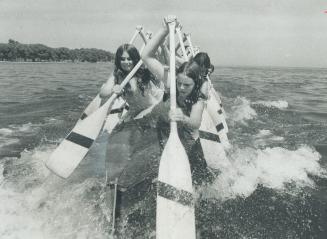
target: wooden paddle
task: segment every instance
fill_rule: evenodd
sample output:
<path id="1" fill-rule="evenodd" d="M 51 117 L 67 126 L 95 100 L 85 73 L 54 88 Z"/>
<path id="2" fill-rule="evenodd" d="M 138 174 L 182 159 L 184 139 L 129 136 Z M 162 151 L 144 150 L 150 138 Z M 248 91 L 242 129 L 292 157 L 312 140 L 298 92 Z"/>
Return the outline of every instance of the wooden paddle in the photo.
<path id="1" fill-rule="evenodd" d="M 128 106 L 125 101 L 121 97 L 116 99 L 108 116 L 105 123 L 104 130 L 108 130 L 106 131 L 110 134 L 119 122 L 121 117 L 123 117 L 128 111 Z M 143 32 L 143 28 L 138 32 L 142 38 L 144 42 L 143 45 L 140 50 L 140 52 L 141 54 L 143 50 L 149 37 L 146 37 Z"/>
<path id="2" fill-rule="evenodd" d="M 135 40 L 138 34 L 143 31 L 143 26 L 138 25 L 137 27 L 136 25 L 136 29 L 135 32 L 130 41 L 129 44 L 133 44 L 133 43 Z"/>
<path id="3" fill-rule="evenodd" d="M 217 133 L 219 140 L 219 142 L 223 145 L 224 149 L 228 149 L 231 146 L 228 139 L 227 135 L 228 131 L 228 127 L 225 118 L 225 114 L 222 105 L 221 100 L 219 95 L 214 88 L 210 78 L 208 74 L 206 77 L 208 81 L 209 85 L 209 98 L 207 102 L 206 106 L 204 110 L 206 113 L 203 113 L 202 121 L 204 121 L 204 119 L 207 123 L 210 119 L 207 119 L 207 114 L 208 113 L 211 119 L 211 120 L 215 126 L 215 130 Z M 195 55 L 195 51 L 193 48 L 191 40 L 190 34 L 187 34 L 187 38 L 189 43 L 191 52 Z M 208 148 L 207 145 L 202 144 L 203 140 L 200 135 L 201 141 L 201 143 L 203 147 L 204 151 L 207 151 Z M 201 129 L 204 133 L 203 127 L 204 129 L 205 122 L 202 122 L 200 129 L 201 132 Z M 212 133 L 214 132 L 213 128 L 212 130 L 211 128 Z M 212 138 L 217 138 L 215 137 L 209 137 Z M 206 159 L 207 159 L 206 155 L 205 154 Z M 204 152 L 206 154 L 207 152 Z"/>
<path id="4" fill-rule="evenodd" d="M 85 109 L 81 115 L 77 123 L 78 123 L 87 117 L 100 107 L 102 101 L 99 94 L 96 95 L 96 96 Z M 139 36 L 140 34 L 145 44 L 147 40 L 145 36 L 144 35 L 143 30 L 143 26 L 138 25 L 137 27 L 136 25 L 136 29 L 130 41 L 129 42 L 131 45 L 134 42 L 138 34 Z"/>
<path id="5" fill-rule="evenodd" d="M 190 34 L 190 33 L 186 34 L 185 34 L 188 41 L 192 56 L 194 57 L 196 55 L 191 41 Z"/>
<path id="6" fill-rule="evenodd" d="M 89 116 L 76 125 L 72 130 L 67 136 L 54 151 L 46 162 L 46 166 L 54 173 L 61 177 L 66 178 L 71 174 L 85 156 L 89 150 L 94 141 L 97 137 L 102 128 L 106 118 L 108 112 L 115 99 L 118 97 L 115 93 L 108 99 L 109 100 L 93 113 Z M 120 85 L 123 89 L 143 63 L 140 60 L 133 69 L 126 77 Z"/>
<path id="7" fill-rule="evenodd" d="M 99 94 L 96 95 L 96 96 L 85 109 L 79 119 L 77 123 L 78 123 L 84 119 L 91 114 L 100 107 L 102 99 L 101 101 L 101 99 Z"/>
<path id="8" fill-rule="evenodd" d="M 188 59 L 185 47 L 183 40 L 182 33 L 181 34 L 181 29 L 182 28 L 178 27 L 176 29 L 177 36 L 178 35 L 180 47 L 181 47 L 183 55 L 185 61 L 186 61 L 190 60 Z"/>
<path id="9" fill-rule="evenodd" d="M 175 52 L 177 52 L 181 46 L 180 42 L 178 42 L 175 47 Z M 185 34 L 182 39 L 183 39 L 183 43 L 187 40 Z"/>
<path id="10" fill-rule="evenodd" d="M 170 126 L 170 132 L 169 137 L 162 154 L 159 169 L 157 191 L 156 239 L 178 239 L 182 238 L 195 239 L 195 219 L 194 210 L 193 191 L 191 173 L 188 157 L 178 135 L 176 122 L 171 121 Z M 169 17 L 167 20 L 169 28 L 170 44 L 170 75 L 171 85 L 170 83 L 171 110 L 176 109 L 176 89 L 175 66 L 175 38 L 174 34 L 176 23 L 176 17 Z"/>

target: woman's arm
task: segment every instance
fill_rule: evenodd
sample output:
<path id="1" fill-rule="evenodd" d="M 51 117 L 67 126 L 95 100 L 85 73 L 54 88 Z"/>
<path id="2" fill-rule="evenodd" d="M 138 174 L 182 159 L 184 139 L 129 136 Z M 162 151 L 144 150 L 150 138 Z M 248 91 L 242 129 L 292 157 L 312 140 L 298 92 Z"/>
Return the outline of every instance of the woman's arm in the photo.
<path id="1" fill-rule="evenodd" d="M 160 50 L 161 61 L 162 63 L 168 66 L 169 64 L 170 57 L 169 56 L 169 50 L 165 44 L 164 43 L 160 45 L 161 51 Z"/>
<path id="2" fill-rule="evenodd" d="M 114 77 L 112 74 L 108 79 L 106 83 L 103 84 L 100 90 L 100 97 L 103 98 L 107 97 L 112 94 L 112 91 L 115 83 L 114 81 Z"/>
<path id="3" fill-rule="evenodd" d="M 203 97 L 199 97 L 198 101 L 193 105 L 191 111 L 190 116 L 185 115 L 180 108 L 178 108 L 174 111 L 170 111 L 169 115 L 170 119 L 181 122 L 185 124 L 189 127 L 193 129 L 199 129 L 202 121 L 202 116 L 205 105 L 205 102 L 208 97 L 208 91 L 209 87 L 208 82 L 204 82 L 201 87 L 200 91 Z"/>
<path id="4" fill-rule="evenodd" d="M 144 63 L 152 73 L 153 74 L 160 80 L 164 82 L 164 84 L 166 84 L 165 79 L 164 66 L 161 62 L 156 59 L 155 54 L 158 48 L 163 42 L 168 33 L 168 28 L 165 22 L 165 26 L 163 26 L 147 44 L 144 49 L 141 56 Z"/>
<path id="5" fill-rule="evenodd" d="M 176 110 L 172 111 L 169 112 L 169 117 L 170 119 L 175 121 L 180 122 L 186 125 L 192 129 L 199 129 L 201 124 L 202 119 L 202 115 L 204 108 L 205 104 L 204 100 L 200 100 L 192 106 L 192 110 L 191 111 L 190 116 L 185 115 L 180 108 L 176 108 Z"/>
<path id="6" fill-rule="evenodd" d="M 205 101 L 201 100 L 197 100 L 199 101 L 193 105 L 192 108 L 191 113 L 189 117 L 185 115 L 184 114 L 184 118 L 183 122 L 191 128 L 194 129 L 199 129 L 202 121 L 202 116 L 205 105 Z"/>

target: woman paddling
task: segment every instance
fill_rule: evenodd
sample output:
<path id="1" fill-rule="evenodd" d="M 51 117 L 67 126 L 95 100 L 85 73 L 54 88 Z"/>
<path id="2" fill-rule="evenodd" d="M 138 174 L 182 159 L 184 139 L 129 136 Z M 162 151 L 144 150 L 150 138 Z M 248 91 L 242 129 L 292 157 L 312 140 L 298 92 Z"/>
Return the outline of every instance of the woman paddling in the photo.
<path id="1" fill-rule="evenodd" d="M 137 49 L 133 45 L 129 44 L 123 44 L 117 49 L 115 57 L 115 68 L 112 76 L 108 80 L 102 87 L 100 93 L 100 97 L 106 97 L 110 95 L 114 92 L 123 97 L 125 101 L 129 104 L 129 110 L 128 117 L 135 117 L 138 113 L 147 108 L 157 103 L 161 100 L 163 88 L 160 81 L 155 78 L 149 71 L 143 67 L 140 68 L 126 86 L 122 89 L 119 85 L 127 75 L 135 66 L 140 60 L 140 55 Z"/>
<path id="2" fill-rule="evenodd" d="M 204 79 L 205 78 L 213 72 L 214 68 L 212 64 L 211 63 L 210 58 L 208 54 L 204 52 L 200 52 L 196 54 L 193 59 L 201 68 L 201 75 Z"/>
<path id="3" fill-rule="evenodd" d="M 163 98 L 163 102 L 158 105 L 154 110 L 157 114 L 158 111 L 161 115 L 158 120 L 158 136 L 162 147 L 169 134 L 169 119 L 178 122 L 179 135 L 188 155 L 190 161 L 193 183 L 197 185 L 201 184 L 206 181 L 211 181 L 212 176 L 207 167 L 203 154 L 199 139 L 199 129 L 202 119 L 202 115 L 207 97 L 208 84 L 201 76 L 201 69 L 198 64 L 192 61 L 183 63 L 176 72 L 177 94 L 177 106 L 180 107 L 173 111 L 169 111 L 169 91 L 170 82 L 168 78 L 168 73 L 165 66 L 155 58 L 155 53 L 161 43 L 162 43 L 169 32 L 166 21 L 165 20 L 163 26 L 151 40 L 147 44 L 142 54 L 142 59 L 144 63 L 153 74 L 165 84 L 165 94 Z M 169 118 L 168 120 L 167 113 L 169 112 Z"/>
<path id="4" fill-rule="evenodd" d="M 148 70 L 143 67 L 141 67 L 127 85 L 122 89 L 119 84 L 140 60 L 140 55 L 137 49 L 132 44 L 123 44 L 116 50 L 115 67 L 113 74 L 101 88 L 100 97 L 106 97 L 114 92 L 119 95 L 125 100 L 129 107 L 128 113 L 121 119 L 119 124 L 112 132 L 109 137 L 106 154 L 106 159 L 107 177 L 109 184 L 114 180 L 120 189 L 124 190 L 147 177 L 152 166 L 157 163 L 160 153 L 157 143 L 157 137 L 155 128 L 156 124 L 156 119 L 150 114 L 145 114 L 151 111 L 152 107 L 162 99 L 163 93 L 163 84 Z"/>

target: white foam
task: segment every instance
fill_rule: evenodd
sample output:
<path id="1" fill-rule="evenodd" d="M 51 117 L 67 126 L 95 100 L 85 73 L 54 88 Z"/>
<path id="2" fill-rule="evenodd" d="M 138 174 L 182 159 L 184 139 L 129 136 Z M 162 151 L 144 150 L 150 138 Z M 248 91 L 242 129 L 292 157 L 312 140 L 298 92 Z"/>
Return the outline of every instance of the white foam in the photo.
<path id="1" fill-rule="evenodd" d="M 8 128 L 1 128 L 0 131 L 0 135 L 7 136 L 12 134 L 13 132 L 13 130 Z"/>
<path id="2" fill-rule="evenodd" d="M 274 134 L 269 130 L 263 129 L 261 130 L 260 130 L 258 134 L 254 136 L 255 140 L 254 142 L 256 146 L 257 145 L 267 145 L 272 142 L 275 141 L 281 141 L 285 139 L 281 136 L 272 135 Z"/>
<path id="3" fill-rule="evenodd" d="M 260 130 L 256 137 L 260 137 L 258 138 L 263 137 L 272 135 L 272 134 L 270 130 L 262 129 L 264 130 Z"/>
<path id="4" fill-rule="evenodd" d="M 29 122 L 29 123 L 24 124 L 17 129 L 21 132 L 27 132 L 31 131 L 33 126 L 35 126 L 33 124 Z"/>
<path id="5" fill-rule="evenodd" d="M 251 108 L 251 102 L 244 97 L 242 97 L 239 96 L 234 100 L 233 105 L 231 108 L 231 112 L 229 118 L 231 120 L 243 123 L 245 123 L 246 120 L 250 120 L 255 118 L 257 115 L 257 114 L 253 108 Z"/>
<path id="6" fill-rule="evenodd" d="M 208 192 L 208 196 L 212 196 L 223 200 L 239 196 L 243 197 L 247 197 L 253 193 L 259 184 L 275 190 L 293 190 L 287 187 L 290 182 L 295 188 L 308 187 L 316 187 L 309 175 L 313 175 L 321 177 L 326 177 L 326 171 L 319 165 L 320 154 L 313 149 L 307 146 L 303 146 L 294 151 L 279 147 L 262 149 L 264 150 L 249 148 L 241 149 L 237 149 L 230 155 L 231 165 L 229 168 L 222 168 L 222 172 L 212 186 L 213 190 Z"/>
<path id="7" fill-rule="evenodd" d="M 258 101 L 253 104 L 259 104 L 263 105 L 267 107 L 273 107 L 281 109 L 285 109 L 288 108 L 288 102 L 283 100 L 280 100 L 276 101 Z"/>
<path id="8" fill-rule="evenodd" d="M 9 138 L 11 139 L 4 138 L 0 138 L 0 148 L 6 146 L 12 145 L 13 144 L 17 144 L 19 141 L 19 139 L 15 139 Z"/>
<path id="9" fill-rule="evenodd" d="M 103 217 L 97 208 L 101 203 L 102 185 L 102 181 L 95 178 L 86 178 L 78 182 L 74 182 L 61 179 L 51 174 L 44 165 L 44 162 L 52 152 L 55 146 L 53 145 L 43 145 L 31 151 L 23 151 L 20 158 L 11 158 L 12 163 L 4 165 L 0 163 L 0 238 L 5 239 L 28 238 L 38 239 L 81 238 L 107 238 Z M 4 177 L 2 173 L 5 167 L 7 172 Z"/>
<path id="10" fill-rule="evenodd" d="M 28 123 L 21 125 L 9 125 L 9 128 L 1 128 L 0 131 L 0 150 L 2 146 L 3 147 L 19 143 L 20 141 L 20 137 L 23 135 L 28 134 L 32 134 L 38 131 L 40 125 L 36 124 L 33 124 L 29 122 L 30 123 Z"/>

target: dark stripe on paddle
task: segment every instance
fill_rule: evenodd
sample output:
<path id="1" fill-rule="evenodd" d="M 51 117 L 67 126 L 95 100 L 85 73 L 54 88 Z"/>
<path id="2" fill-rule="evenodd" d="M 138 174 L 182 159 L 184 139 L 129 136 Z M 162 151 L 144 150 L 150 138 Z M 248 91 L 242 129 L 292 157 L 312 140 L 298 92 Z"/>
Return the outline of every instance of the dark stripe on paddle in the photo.
<path id="1" fill-rule="evenodd" d="M 193 207 L 194 203 L 193 197 L 192 193 L 182 190 L 176 188 L 171 185 L 167 184 L 163 182 L 158 181 L 157 184 L 157 191 L 158 195 L 169 200 L 179 203 L 185 206 Z"/>
<path id="2" fill-rule="evenodd" d="M 125 107 L 121 108 L 114 109 L 110 111 L 110 114 L 121 113 L 122 113 L 124 109 L 129 110 L 129 106 L 127 104 Z"/>
<path id="3" fill-rule="evenodd" d="M 90 148 L 94 140 L 85 136 L 79 134 L 74 132 L 71 132 L 66 138 L 66 140 L 70 141 L 81 146 L 86 148 Z"/>
<path id="4" fill-rule="evenodd" d="M 219 143 L 221 142 L 219 136 L 216 134 L 200 130 L 199 129 L 200 138 L 203 139 L 209 140 L 211 141 L 215 141 Z"/>
<path id="5" fill-rule="evenodd" d="M 114 109 L 110 111 L 110 114 L 121 113 L 122 113 L 124 109 L 122 108 L 117 108 L 119 109 Z"/>
<path id="6" fill-rule="evenodd" d="M 88 115 L 87 114 L 83 112 L 83 113 L 80 118 L 81 120 L 85 119 Z"/>
<path id="7" fill-rule="evenodd" d="M 216 125 L 216 128 L 217 132 L 222 131 L 220 130 L 224 129 L 223 123 L 219 123 L 221 124 Z"/>

